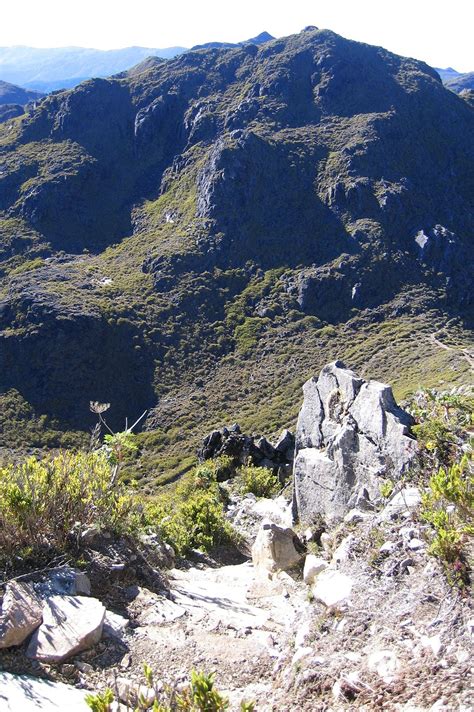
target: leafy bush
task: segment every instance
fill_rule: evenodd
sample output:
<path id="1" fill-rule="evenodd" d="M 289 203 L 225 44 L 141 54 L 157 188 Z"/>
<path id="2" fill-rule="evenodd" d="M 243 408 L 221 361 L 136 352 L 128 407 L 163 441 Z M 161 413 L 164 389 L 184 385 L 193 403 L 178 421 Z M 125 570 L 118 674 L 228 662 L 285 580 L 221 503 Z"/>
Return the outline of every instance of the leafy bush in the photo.
<path id="1" fill-rule="evenodd" d="M 239 484 L 242 493 L 252 493 L 258 497 L 270 497 L 278 492 L 280 485 L 278 479 L 269 468 L 250 466 L 246 466 L 241 469 L 239 477 Z"/>
<path id="2" fill-rule="evenodd" d="M 408 407 L 417 422 L 412 429 L 417 438 L 420 449 L 421 466 L 426 470 L 441 467 L 448 467 L 461 457 L 461 448 L 466 441 L 468 428 L 474 424 L 474 397 L 457 393 L 439 392 L 432 390 L 426 390 L 416 393 Z"/>
<path id="3" fill-rule="evenodd" d="M 474 537 L 474 479 L 469 455 L 465 455 L 459 463 L 455 463 L 448 468 L 441 468 L 430 478 L 428 491 L 423 495 L 422 506 L 422 516 L 424 520 L 431 524 L 434 529 L 434 537 L 430 547 L 430 552 L 441 559 L 445 565 L 450 580 L 454 583 L 463 584 L 467 582 L 468 574 L 463 551 L 468 539 Z"/>
<path id="4" fill-rule="evenodd" d="M 208 551 L 218 544 L 229 542 L 233 539 L 233 531 L 224 514 L 223 499 L 217 480 L 217 473 L 223 465 L 222 460 L 207 462 L 199 466 L 189 475 L 184 477 L 174 490 L 166 495 L 161 495 L 153 502 L 148 504 L 146 511 L 146 520 L 147 524 L 158 529 L 164 541 L 170 544 L 178 554 L 183 555 L 195 548 Z"/>
<path id="5" fill-rule="evenodd" d="M 13 464 L 0 468 L 0 545 L 1 555 L 4 560 L 19 555 L 26 549 L 33 554 L 49 551 L 61 551 L 74 545 L 74 539 L 78 541 L 81 531 L 92 524 L 117 532 L 131 531 L 137 526 L 139 511 L 132 498 L 122 486 L 111 486 L 112 471 L 105 452 L 83 453 L 60 452 L 57 456 L 39 460 L 32 456 L 19 464 Z"/>
<path id="6" fill-rule="evenodd" d="M 145 663 L 144 668 L 144 675 L 147 688 L 153 690 L 155 695 L 155 700 L 152 707 L 153 712 L 225 712 L 229 707 L 229 701 L 220 694 L 214 685 L 215 673 L 207 674 L 200 672 L 192 671 L 189 685 L 185 688 L 181 694 L 177 694 L 171 686 L 164 686 L 164 691 L 154 684 L 153 673 L 150 667 Z M 93 695 L 89 694 L 84 698 L 87 704 L 93 712 L 110 712 L 115 698 L 112 690 L 108 689 L 104 693 Z M 134 700 L 130 700 L 136 712 L 140 712 L 149 708 L 149 703 L 140 693 Z M 242 702 L 240 706 L 241 712 L 254 712 L 255 708 L 253 703 Z"/>

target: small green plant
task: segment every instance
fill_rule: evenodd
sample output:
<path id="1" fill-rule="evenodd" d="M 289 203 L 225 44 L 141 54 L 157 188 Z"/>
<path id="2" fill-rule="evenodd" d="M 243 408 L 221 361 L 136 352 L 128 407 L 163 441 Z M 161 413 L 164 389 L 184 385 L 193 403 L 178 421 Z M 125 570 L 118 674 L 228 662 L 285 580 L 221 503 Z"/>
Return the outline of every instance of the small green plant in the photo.
<path id="1" fill-rule="evenodd" d="M 270 497 L 277 493 L 280 487 L 279 480 L 270 469 L 263 467 L 257 467 L 249 465 L 241 469 L 238 480 L 239 486 L 242 493 L 252 493 L 258 497 Z"/>
<path id="2" fill-rule="evenodd" d="M 379 488 L 380 494 L 384 499 L 388 499 L 391 495 L 394 489 L 394 484 L 392 480 L 386 480 L 386 481 L 380 484 Z"/>
<path id="3" fill-rule="evenodd" d="M 430 553 L 438 557 L 444 564 L 451 582 L 461 585 L 467 583 L 468 572 L 464 557 L 464 547 L 468 539 L 474 537 L 474 479 L 469 455 L 465 455 L 459 463 L 452 464 L 449 468 L 441 468 L 429 479 L 428 490 L 424 495 L 422 501 L 422 518 L 434 528 L 434 536 L 429 549 Z"/>
<path id="4" fill-rule="evenodd" d="M 146 686 L 154 692 L 155 698 L 151 708 L 153 712 L 224 712 L 230 707 L 227 698 L 223 697 L 215 687 L 215 673 L 207 674 L 203 672 L 191 671 L 189 685 L 178 695 L 170 685 L 165 685 L 163 691 L 155 685 L 152 669 L 145 663 L 144 668 L 144 675 Z M 110 712 L 112 704 L 115 698 L 112 690 L 108 689 L 103 693 L 86 695 L 85 700 L 92 712 Z M 134 712 L 141 712 L 150 708 L 150 703 L 143 694 L 138 693 L 134 706 Z M 253 702 L 242 702 L 240 706 L 240 712 L 255 712 L 255 706 Z M 127 704 L 127 710 L 131 709 Z"/>

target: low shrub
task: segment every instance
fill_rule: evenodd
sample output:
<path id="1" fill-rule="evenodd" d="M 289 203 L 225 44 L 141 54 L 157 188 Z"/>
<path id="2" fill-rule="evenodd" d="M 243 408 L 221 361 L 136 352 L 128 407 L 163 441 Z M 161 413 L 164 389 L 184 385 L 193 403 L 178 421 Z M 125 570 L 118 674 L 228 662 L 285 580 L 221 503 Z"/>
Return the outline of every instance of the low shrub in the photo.
<path id="1" fill-rule="evenodd" d="M 153 690 L 155 694 L 155 700 L 152 707 L 153 712 L 225 712 L 229 707 L 229 701 L 214 687 L 215 673 L 207 674 L 195 671 L 191 672 L 189 685 L 178 695 L 171 686 L 155 685 L 152 669 L 145 663 L 144 668 L 144 681 L 147 688 Z M 115 697 L 114 693 L 110 688 L 103 693 L 86 695 L 85 700 L 92 712 L 111 712 Z M 144 696 L 140 695 L 131 695 L 127 708 L 139 712 L 150 708 L 150 704 Z M 254 712 L 256 706 L 251 702 L 241 702 L 240 712 Z"/>
<path id="2" fill-rule="evenodd" d="M 252 493 L 258 497 L 270 497 L 276 494 L 280 487 L 279 480 L 273 473 L 271 469 L 263 467 L 247 466 L 241 469 L 238 479 L 239 486 L 241 493 Z"/>
<path id="3" fill-rule="evenodd" d="M 163 540 L 170 544 L 178 554 L 184 555 L 193 549 L 208 551 L 217 545 L 230 542 L 234 537 L 234 533 L 224 514 L 224 497 L 217 482 L 217 474 L 225 464 L 220 460 L 207 462 L 195 468 L 193 472 L 183 478 L 174 489 L 166 494 L 162 494 L 146 507 L 146 521 L 148 525 L 158 530 Z"/>
<path id="4" fill-rule="evenodd" d="M 1 557 L 4 561 L 20 555 L 26 550 L 33 555 L 49 551 L 59 552 L 72 547 L 79 539 L 81 531 L 93 524 L 113 532 L 122 533 L 136 528 L 140 515 L 138 507 L 122 485 L 111 486 L 113 472 L 105 452 L 83 453 L 73 453 L 65 451 L 42 460 L 32 457 L 19 464 L 12 464 L 0 468 L 0 545 Z"/>
<path id="5" fill-rule="evenodd" d="M 474 538 L 474 478 L 472 473 L 471 458 L 466 454 L 459 463 L 455 463 L 448 468 L 441 468 L 430 478 L 427 491 L 423 494 L 422 505 L 422 518 L 434 528 L 434 536 L 429 549 L 430 553 L 438 557 L 444 563 L 450 582 L 463 586 L 468 582 L 469 572 L 465 561 L 464 552 L 468 540 Z"/>

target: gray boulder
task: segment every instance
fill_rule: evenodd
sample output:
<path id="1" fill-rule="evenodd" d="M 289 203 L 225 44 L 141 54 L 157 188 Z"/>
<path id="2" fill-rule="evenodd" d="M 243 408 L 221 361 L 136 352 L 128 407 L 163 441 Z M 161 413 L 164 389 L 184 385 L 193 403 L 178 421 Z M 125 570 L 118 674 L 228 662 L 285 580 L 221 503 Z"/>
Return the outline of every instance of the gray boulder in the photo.
<path id="1" fill-rule="evenodd" d="M 256 570 L 261 573 L 274 573 L 280 570 L 284 571 L 288 571 L 298 566 L 302 560 L 304 548 L 293 530 L 289 528 L 283 528 L 271 522 L 264 522 L 261 526 L 252 549 L 252 561 Z"/>
<path id="2" fill-rule="evenodd" d="M 3 598 L 0 616 L 0 648 L 4 648 L 19 645 L 41 624 L 43 618 L 41 601 L 37 597 L 31 584 L 12 581 L 7 584 L 5 594 Z"/>
<path id="3" fill-rule="evenodd" d="M 33 635 L 26 653 L 28 657 L 45 662 L 61 662 L 81 651 L 93 646 L 101 640 L 106 609 L 98 599 L 80 596 L 52 596 L 45 601 L 43 611 L 43 622 Z"/>
<path id="4" fill-rule="evenodd" d="M 378 500 L 381 478 L 388 477 L 395 479 L 409 466 L 417 452 L 417 443 L 410 435 L 411 416 L 396 405 L 390 386 L 374 381 L 364 381 L 338 361 L 324 366 L 318 379 L 312 378 L 303 386 L 304 398 L 297 425 L 294 470 L 294 515 L 305 523 L 322 517 L 328 523 L 339 520 L 362 499 Z"/>

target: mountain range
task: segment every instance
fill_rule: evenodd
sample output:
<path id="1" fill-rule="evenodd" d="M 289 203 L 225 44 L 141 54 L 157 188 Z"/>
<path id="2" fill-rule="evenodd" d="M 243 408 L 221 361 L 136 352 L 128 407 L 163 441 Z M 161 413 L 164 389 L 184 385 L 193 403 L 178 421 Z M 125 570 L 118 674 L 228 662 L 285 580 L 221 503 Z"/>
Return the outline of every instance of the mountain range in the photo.
<path id="1" fill-rule="evenodd" d="M 169 60 L 152 58 L 112 78 L 90 80 L 69 91 L 49 95 L 24 115 L 0 125 L 0 429 L 4 444 L 35 446 L 69 444 L 82 439 L 93 421 L 89 401 L 110 402 L 110 424 L 116 427 L 148 410 L 136 471 L 155 481 L 178 474 L 193 462 L 195 445 L 209 428 L 237 419 L 247 432 L 275 431 L 295 421 L 301 384 L 324 363 L 339 357 L 363 373 L 394 382 L 398 397 L 421 385 L 458 384 L 469 379 L 473 281 L 474 111 L 470 104 L 443 86 L 437 72 L 424 63 L 343 38 L 330 31 L 308 28 L 300 34 L 256 44 L 196 49 Z"/>

